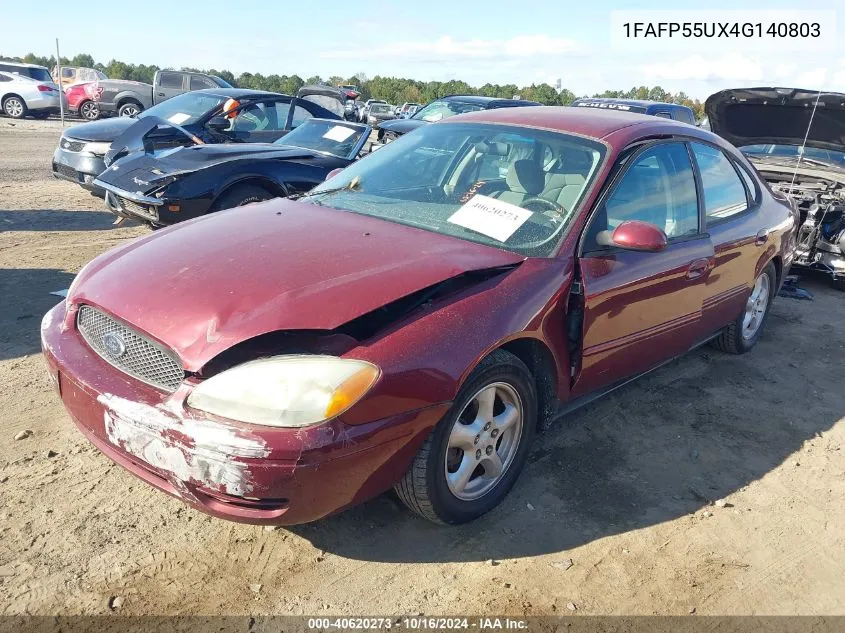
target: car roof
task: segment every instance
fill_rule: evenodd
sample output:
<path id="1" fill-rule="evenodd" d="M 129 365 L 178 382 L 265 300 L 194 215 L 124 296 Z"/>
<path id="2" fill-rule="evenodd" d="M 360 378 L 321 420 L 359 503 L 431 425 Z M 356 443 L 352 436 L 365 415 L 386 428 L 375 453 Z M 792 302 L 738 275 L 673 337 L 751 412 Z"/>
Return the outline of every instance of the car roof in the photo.
<path id="1" fill-rule="evenodd" d="M 692 110 L 689 107 L 682 104 L 676 104 L 650 100 L 625 99 L 615 98 L 592 98 L 586 97 L 575 100 L 572 104 L 593 102 L 635 106 L 645 108 L 659 107 L 672 109 L 679 108 Z"/>
<path id="2" fill-rule="evenodd" d="M 258 98 L 263 97 L 291 96 L 278 93 L 251 89 L 225 88 L 219 88 L 205 89 L 190 92 L 201 93 L 230 98 L 238 99 L 254 97 Z"/>
<path id="3" fill-rule="evenodd" d="M 519 99 L 506 99 L 502 98 L 476 95 L 449 95 L 435 99 L 435 101 L 458 100 L 467 103 L 473 103 L 486 106 L 496 103 L 539 103 L 534 101 Z"/>
<path id="4" fill-rule="evenodd" d="M 688 134 L 693 127 L 684 123 L 637 113 L 565 106 L 532 106 L 483 110 L 454 116 L 437 123 L 444 124 L 470 122 L 515 125 L 519 126 L 579 134 L 602 139 L 621 129 L 636 126 L 642 129 L 643 134 L 647 134 L 650 127 L 664 131 L 669 127 L 678 129 L 678 134 Z"/>
<path id="5" fill-rule="evenodd" d="M 12 65 L 13 66 L 31 68 L 37 68 L 47 70 L 47 68 L 43 66 L 29 63 L 9 61 L 7 60 L 0 60 L 0 64 Z"/>

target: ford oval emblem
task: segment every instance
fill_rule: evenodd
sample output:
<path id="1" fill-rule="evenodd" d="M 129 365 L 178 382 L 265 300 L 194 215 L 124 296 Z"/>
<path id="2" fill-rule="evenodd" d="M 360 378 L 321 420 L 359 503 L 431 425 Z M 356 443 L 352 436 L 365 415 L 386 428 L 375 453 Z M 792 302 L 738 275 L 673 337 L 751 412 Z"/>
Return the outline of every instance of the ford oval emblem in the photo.
<path id="1" fill-rule="evenodd" d="M 109 357 L 116 360 L 123 356 L 126 352 L 126 344 L 122 337 L 118 333 L 110 332 L 103 335 L 102 342 Z"/>

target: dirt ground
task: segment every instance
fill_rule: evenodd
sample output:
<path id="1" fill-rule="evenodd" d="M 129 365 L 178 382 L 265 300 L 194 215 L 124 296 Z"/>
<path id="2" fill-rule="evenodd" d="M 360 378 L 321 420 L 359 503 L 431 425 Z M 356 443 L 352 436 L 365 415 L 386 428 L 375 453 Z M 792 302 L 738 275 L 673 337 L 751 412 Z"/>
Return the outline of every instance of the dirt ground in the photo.
<path id="1" fill-rule="evenodd" d="M 48 293 L 68 287 L 75 272 L 97 254 L 148 231 L 138 226 L 114 227 L 101 202 L 72 184 L 52 179 L 49 163 L 61 129 L 56 121 L 14 123 L 0 118 L 0 500 L 0 614 L 105 614 L 113 597 L 121 597 L 121 614 L 567 614 L 653 614 L 841 614 L 845 614 L 845 397 L 843 374 L 845 297 L 817 278 L 804 281 L 816 301 L 777 300 L 760 346 L 748 355 L 734 358 L 705 347 L 574 414 L 537 439 L 530 462 L 507 501 L 484 519 L 458 528 L 436 527 L 409 514 L 391 494 L 317 524 L 273 531 L 211 519 L 140 482 L 90 447 L 71 423 L 49 381 L 39 354 L 39 323 L 44 311 L 61 299 Z M 24 429 L 33 433 L 25 439 L 13 439 Z"/>

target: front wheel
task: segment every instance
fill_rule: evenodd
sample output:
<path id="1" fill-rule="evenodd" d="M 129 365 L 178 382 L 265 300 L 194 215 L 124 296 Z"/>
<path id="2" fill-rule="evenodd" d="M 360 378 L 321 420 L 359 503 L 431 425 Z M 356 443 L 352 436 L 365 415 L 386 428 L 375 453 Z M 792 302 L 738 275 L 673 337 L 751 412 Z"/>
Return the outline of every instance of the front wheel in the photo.
<path id="1" fill-rule="evenodd" d="M 521 360 L 506 351 L 498 350 L 485 359 L 473 372 L 459 392 L 451 408 L 424 443 L 407 472 L 395 487 L 398 496 L 408 508 L 423 517 L 437 523 L 458 524 L 473 520 L 488 512 L 501 502 L 514 484 L 525 463 L 535 431 L 537 416 L 537 399 L 535 382 L 529 370 Z"/>
<path id="2" fill-rule="evenodd" d="M 714 344 L 722 351 L 733 354 L 742 354 L 748 352 L 755 346 L 761 335 L 770 309 L 772 300 L 777 290 L 777 275 L 773 264 L 769 263 L 756 279 L 743 310 L 736 320 L 732 323 L 714 340 Z"/>
<path id="3" fill-rule="evenodd" d="M 225 192 L 215 201 L 209 210 L 212 212 L 238 207 L 257 202 L 265 201 L 275 197 L 269 191 L 264 188 L 257 185 L 243 184 L 245 185 L 238 185 Z"/>
<path id="4" fill-rule="evenodd" d="M 25 117 L 28 111 L 26 104 L 22 99 L 16 96 L 9 96 L 3 102 L 3 111 L 8 116 L 15 119 L 21 119 Z"/>

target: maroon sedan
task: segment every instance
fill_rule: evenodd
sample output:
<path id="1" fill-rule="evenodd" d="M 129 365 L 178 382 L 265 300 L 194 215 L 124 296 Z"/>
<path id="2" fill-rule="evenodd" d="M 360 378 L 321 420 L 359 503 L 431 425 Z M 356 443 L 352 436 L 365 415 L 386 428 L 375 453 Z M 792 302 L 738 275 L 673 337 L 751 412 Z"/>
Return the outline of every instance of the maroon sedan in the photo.
<path id="1" fill-rule="evenodd" d="M 123 245 L 93 260 L 77 275 L 65 301 L 47 313 L 42 324 L 43 351 L 62 399 L 80 430 L 106 455 L 145 481 L 211 515 L 251 523 L 292 524 L 318 519 L 393 488 L 410 509 L 433 521 L 458 524 L 487 512 L 503 499 L 524 466 L 539 419 L 560 414 L 708 340 L 730 353 L 745 353 L 759 340 L 769 308 L 791 261 L 796 227 L 792 207 L 774 196 L 740 152 L 708 132 L 666 119 L 588 109 L 534 107 L 484 111 L 451 118 L 401 138 L 347 168 L 298 201 L 280 199 L 206 216 Z"/>

